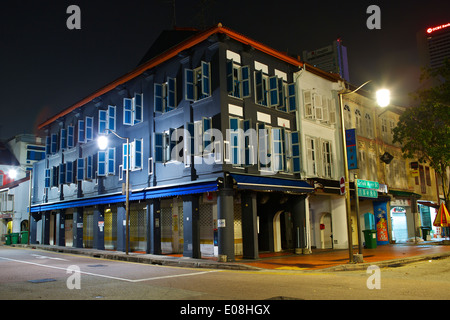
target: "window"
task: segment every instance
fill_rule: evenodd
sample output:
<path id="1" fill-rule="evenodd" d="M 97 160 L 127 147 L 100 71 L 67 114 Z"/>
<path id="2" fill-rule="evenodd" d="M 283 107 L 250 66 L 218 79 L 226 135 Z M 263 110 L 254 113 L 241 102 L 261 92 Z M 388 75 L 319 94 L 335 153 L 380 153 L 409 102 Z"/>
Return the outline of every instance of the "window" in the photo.
<path id="1" fill-rule="evenodd" d="M 78 120 L 78 143 L 84 143 L 85 141 L 85 124 L 84 120 Z"/>
<path id="2" fill-rule="evenodd" d="M 306 158 L 307 170 L 308 174 L 313 176 L 317 175 L 316 153 L 315 139 L 310 137 L 306 137 L 306 153 L 307 151 Z"/>
<path id="3" fill-rule="evenodd" d="M 295 173 L 300 173 L 301 166 L 300 147 L 300 133 L 298 132 L 291 132 L 290 134 L 291 138 L 290 140 L 291 144 L 291 148 L 292 166 L 292 172 Z"/>
<path id="4" fill-rule="evenodd" d="M 51 184 L 50 186 L 51 180 L 51 174 L 50 169 L 45 169 L 45 188 L 50 188 Z"/>
<path id="5" fill-rule="evenodd" d="M 249 66 L 241 66 L 237 63 L 232 60 L 227 60 L 227 90 L 229 95 L 239 98 L 245 98 L 250 97 L 250 71 Z"/>
<path id="6" fill-rule="evenodd" d="M 261 105 L 266 106 L 268 105 L 268 101 L 267 97 L 268 91 L 268 75 L 264 74 L 262 70 L 257 70 L 254 72 L 255 82 L 255 97 L 256 101 L 255 102 Z"/>
<path id="7" fill-rule="evenodd" d="M 272 131 L 272 139 L 273 145 L 272 150 L 273 150 L 272 154 L 273 164 L 273 170 L 276 172 L 285 170 L 285 161 L 284 154 L 285 156 L 284 143 L 284 133 L 282 129 L 280 128 L 272 128 L 271 133 Z"/>
<path id="8" fill-rule="evenodd" d="M 166 83 L 160 84 L 154 83 L 154 104 L 155 112 L 164 113 L 172 110 L 177 107 L 177 99 L 176 82 L 176 78 L 172 78 L 168 77 Z"/>
<path id="9" fill-rule="evenodd" d="M 349 129 L 352 128 L 351 121 L 351 114 L 350 107 L 347 105 L 345 105 L 344 108 L 344 124 L 345 128 Z"/>
<path id="10" fill-rule="evenodd" d="M 46 136 L 46 140 L 45 153 L 46 155 L 50 155 L 51 153 L 51 138 L 50 136 Z"/>
<path id="11" fill-rule="evenodd" d="M 63 128 L 61 128 L 60 133 L 60 150 L 63 150 L 67 148 L 67 130 Z"/>
<path id="12" fill-rule="evenodd" d="M 164 159 L 164 133 L 154 133 L 154 145 L 155 151 L 154 149 L 155 155 L 155 162 L 158 163 L 163 163 L 165 162 Z M 124 164 L 126 163 L 124 158 Z M 125 166 L 124 166 L 125 168 L 127 167 Z"/>
<path id="13" fill-rule="evenodd" d="M 106 133 L 107 125 L 107 110 L 99 110 L 98 121 L 98 132 L 99 134 L 103 134 Z"/>
<path id="14" fill-rule="evenodd" d="M 241 135 L 243 123 L 242 125 L 243 120 L 238 118 L 230 117 L 229 122 L 230 134 L 229 138 L 230 144 L 230 159 L 232 165 L 238 166 L 242 164 L 242 156 L 241 152 L 242 148 Z"/>
<path id="15" fill-rule="evenodd" d="M 86 117 L 85 120 L 85 141 L 87 142 L 93 140 L 93 117 Z"/>
<path id="16" fill-rule="evenodd" d="M 369 114 L 367 113 L 365 114 L 365 118 L 366 136 L 369 138 L 373 138 L 373 125 L 372 120 Z"/>
<path id="17" fill-rule="evenodd" d="M 81 181 L 84 180 L 85 172 L 85 159 L 81 158 L 78 158 L 77 161 L 77 181 Z"/>
<path id="18" fill-rule="evenodd" d="M 323 176 L 327 178 L 332 178 L 332 159 L 331 142 L 327 141 L 322 141 L 322 151 L 323 171 Z"/>
<path id="19" fill-rule="evenodd" d="M 107 160 L 106 159 L 106 151 L 98 151 L 97 164 L 97 176 L 106 176 L 106 164 Z"/>
<path id="20" fill-rule="evenodd" d="M 305 119 L 318 120 L 322 122 L 320 123 L 335 124 L 336 122 L 336 109 L 335 100 L 326 97 L 318 93 L 314 93 L 310 90 L 304 90 L 303 93 L 305 112 Z M 292 89 L 290 89 L 292 95 L 291 99 L 295 100 L 295 86 L 292 86 Z"/>
<path id="21" fill-rule="evenodd" d="M 141 139 L 136 139 L 131 143 L 130 147 L 131 155 L 131 170 L 138 170 L 142 169 L 143 163 L 143 140 Z"/>
<path id="22" fill-rule="evenodd" d="M 67 129 L 67 148 L 71 148 L 74 147 L 74 126 L 68 126 Z"/>
<path id="23" fill-rule="evenodd" d="M 65 183 L 69 184 L 74 182 L 73 178 L 74 172 L 73 174 L 74 162 L 70 161 L 65 163 Z"/>
<path id="24" fill-rule="evenodd" d="M 42 146 L 27 145 L 27 161 L 37 161 L 41 160 L 45 158 L 45 150 L 46 148 Z"/>
<path id="25" fill-rule="evenodd" d="M 271 136 L 270 132 L 272 128 L 263 123 L 257 124 L 258 138 L 258 148 L 259 164 L 260 170 L 266 171 L 271 169 Z"/>
<path id="26" fill-rule="evenodd" d="M 114 148 L 108 148 L 107 153 L 107 169 L 106 171 L 108 175 L 115 175 L 115 153 L 116 149 Z"/>
<path id="27" fill-rule="evenodd" d="M 91 156 L 87 156 L 85 159 L 85 180 L 92 180 L 94 177 L 94 160 L 92 154 Z"/>
<path id="28" fill-rule="evenodd" d="M 138 94 L 136 92 L 134 97 L 133 104 L 133 124 L 137 124 L 142 122 L 143 120 L 143 94 Z"/>
<path id="29" fill-rule="evenodd" d="M 356 109 L 355 112 L 355 126 L 357 134 L 362 135 L 362 118 L 361 113 L 359 109 Z"/>
<path id="30" fill-rule="evenodd" d="M 129 168 L 128 161 L 128 157 L 131 153 L 129 155 L 128 146 L 125 142 L 122 146 L 122 167 L 124 171 L 128 170 Z"/>
<path id="31" fill-rule="evenodd" d="M 196 101 L 207 97 L 211 95 L 211 74 L 210 63 L 202 61 L 200 67 L 195 69 L 185 69 L 185 99 L 188 101 Z"/>
<path id="32" fill-rule="evenodd" d="M 123 124 L 126 125 L 130 125 L 134 124 L 132 123 L 133 115 L 132 117 L 133 107 L 133 100 L 129 98 L 124 98 L 123 103 Z"/>
<path id="33" fill-rule="evenodd" d="M 114 106 L 109 105 L 107 110 L 99 110 L 98 121 L 98 134 L 102 134 L 106 133 L 106 129 L 107 129 L 111 131 L 115 131 L 116 127 L 116 107 Z"/>
<path id="34" fill-rule="evenodd" d="M 55 132 L 54 134 L 51 134 L 51 154 L 55 154 L 57 151 L 58 140 L 58 136 Z"/>

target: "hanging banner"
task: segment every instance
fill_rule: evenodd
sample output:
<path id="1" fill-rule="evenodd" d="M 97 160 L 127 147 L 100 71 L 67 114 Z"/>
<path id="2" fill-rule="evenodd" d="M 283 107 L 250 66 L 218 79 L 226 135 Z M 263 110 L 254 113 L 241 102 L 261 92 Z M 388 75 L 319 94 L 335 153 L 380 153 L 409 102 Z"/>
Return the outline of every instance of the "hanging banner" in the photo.
<path id="1" fill-rule="evenodd" d="M 346 135 L 346 139 L 347 159 L 348 169 L 351 170 L 358 169 L 357 156 L 356 135 L 356 129 L 347 129 L 346 131 L 345 129 Z"/>
<path id="2" fill-rule="evenodd" d="M 374 212 L 376 228 L 377 232 L 377 243 L 378 245 L 382 245 L 389 244 L 389 240 L 387 220 L 387 202 L 377 201 L 373 201 Z"/>

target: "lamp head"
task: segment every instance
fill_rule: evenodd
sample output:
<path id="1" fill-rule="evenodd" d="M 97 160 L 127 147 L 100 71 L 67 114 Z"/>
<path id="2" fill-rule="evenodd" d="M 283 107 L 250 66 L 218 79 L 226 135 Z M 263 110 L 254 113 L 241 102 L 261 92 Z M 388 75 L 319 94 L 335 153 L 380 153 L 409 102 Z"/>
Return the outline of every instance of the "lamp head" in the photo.
<path id="1" fill-rule="evenodd" d="M 108 144 L 108 138 L 104 135 L 102 135 L 98 137 L 97 140 L 98 145 L 99 149 L 104 150 L 107 148 Z"/>
<path id="2" fill-rule="evenodd" d="M 390 91 L 387 89 L 381 89 L 376 92 L 376 94 L 377 102 L 380 107 L 387 107 L 390 103 Z"/>

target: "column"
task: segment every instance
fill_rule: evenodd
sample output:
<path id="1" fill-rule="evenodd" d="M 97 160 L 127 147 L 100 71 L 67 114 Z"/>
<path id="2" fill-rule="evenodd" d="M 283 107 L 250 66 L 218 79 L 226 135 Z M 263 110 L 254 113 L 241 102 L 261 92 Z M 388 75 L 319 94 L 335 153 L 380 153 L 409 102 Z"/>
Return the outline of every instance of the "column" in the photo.
<path id="1" fill-rule="evenodd" d="M 218 228 L 218 249 L 219 261 L 225 262 L 228 261 L 234 261 L 235 258 L 234 253 L 234 218 L 233 195 L 234 191 L 230 188 L 223 188 L 218 191 L 217 209 L 218 211 L 218 218 L 217 222 Z"/>
<path id="2" fill-rule="evenodd" d="M 258 242 L 257 217 L 257 197 L 255 192 L 247 191 L 241 192 L 242 219 L 242 225 L 243 247 L 243 258 L 252 259 L 259 259 Z"/>
<path id="3" fill-rule="evenodd" d="M 187 257 L 196 258 L 201 258 L 200 246 L 199 213 L 199 195 L 191 195 L 183 197 L 183 222 L 184 244 L 183 256 Z"/>
<path id="4" fill-rule="evenodd" d="M 160 199 L 154 199 L 147 202 L 147 214 L 146 218 L 147 224 L 147 244 L 146 253 L 155 254 L 161 254 L 161 216 Z"/>
<path id="5" fill-rule="evenodd" d="M 305 200 L 306 196 L 302 195 L 294 196 L 292 207 L 292 212 L 291 212 L 293 220 L 294 229 L 294 233 L 295 253 L 306 253 L 308 244 L 307 245 L 306 228 L 306 213 Z"/>
<path id="6" fill-rule="evenodd" d="M 81 207 L 76 207 L 78 208 L 74 208 L 73 217 L 73 247 L 78 248 L 83 248 L 83 208 Z"/>
<path id="7" fill-rule="evenodd" d="M 37 213 L 37 212 L 31 214 L 30 229 L 29 240 L 30 238 L 30 244 L 36 244 L 38 243 L 37 238 L 37 223 L 42 217 L 41 213 Z"/>
<path id="8" fill-rule="evenodd" d="M 94 239 L 93 248 L 96 249 L 100 250 L 104 250 L 104 216 L 103 207 L 101 206 L 96 206 L 94 207 L 93 228 L 93 235 Z"/>
<path id="9" fill-rule="evenodd" d="M 126 250 L 126 209 L 125 204 L 124 204 L 117 207 L 117 251 L 120 251 L 125 252 Z"/>
<path id="10" fill-rule="evenodd" d="M 47 211 L 42 214 L 42 244 L 47 245 L 51 244 L 50 243 L 50 214 L 52 214 L 48 211 Z"/>
<path id="11" fill-rule="evenodd" d="M 56 245 L 59 246 L 65 246 L 65 209 L 61 209 L 57 211 L 56 216 L 55 222 L 56 226 Z"/>

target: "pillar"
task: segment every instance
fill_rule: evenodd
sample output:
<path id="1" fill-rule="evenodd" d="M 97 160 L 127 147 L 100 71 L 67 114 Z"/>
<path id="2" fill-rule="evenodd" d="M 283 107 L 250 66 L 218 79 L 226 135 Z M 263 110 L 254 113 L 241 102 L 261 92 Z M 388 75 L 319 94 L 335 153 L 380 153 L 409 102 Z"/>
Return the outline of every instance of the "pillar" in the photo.
<path id="1" fill-rule="evenodd" d="M 218 231 L 218 250 L 219 260 L 224 262 L 227 261 L 234 261 L 235 257 L 234 252 L 234 215 L 233 196 L 234 192 L 233 189 L 224 187 L 219 190 L 218 193 L 217 207 L 218 213 L 217 221 Z"/>
<path id="2" fill-rule="evenodd" d="M 247 191 L 241 192 L 242 218 L 242 225 L 243 247 L 243 258 L 250 259 L 259 259 L 258 241 L 257 218 L 257 197 L 255 192 Z"/>
<path id="3" fill-rule="evenodd" d="M 160 199 L 152 199 L 147 204 L 147 214 L 146 218 L 147 224 L 147 240 L 146 253 L 153 254 L 162 254 L 161 245 L 161 216 Z"/>
<path id="4" fill-rule="evenodd" d="M 126 208 L 124 203 L 123 205 L 119 205 L 117 208 L 117 251 L 120 251 L 125 252 L 126 250 Z"/>
<path id="5" fill-rule="evenodd" d="M 93 235 L 94 239 L 93 248 L 96 249 L 100 250 L 104 250 L 104 214 L 103 207 L 101 206 L 96 206 L 94 207 L 93 228 Z"/>
<path id="6" fill-rule="evenodd" d="M 196 258 L 201 258 L 200 245 L 199 215 L 199 195 L 189 195 L 183 197 L 183 223 L 184 243 L 183 256 L 187 257 Z"/>
<path id="7" fill-rule="evenodd" d="M 56 216 L 55 222 L 56 226 L 56 245 L 59 246 L 65 246 L 65 211 L 66 210 L 62 209 L 57 211 Z"/>
<path id="8" fill-rule="evenodd" d="M 42 244 L 47 245 L 51 244 L 50 243 L 50 214 L 52 214 L 48 211 L 47 211 L 42 214 Z"/>
<path id="9" fill-rule="evenodd" d="M 306 233 L 306 201 L 305 203 L 306 196 L 302 195 L 294 196 L 292 206 L 292 212 L 291 212 L 293 220 L 294 229 L 294 233 L 295 253 L 306 253 L 308 245 L 307 240 Z"/>
<path id="10" fill-rule="evenodd" d="M 76 207 L 78 208 L 74 208 L 73 217 L 73 247 L 78 248 L 83 248 L 83 208 L 81 207 Z"/>
<path id="11" fill-rule="evenodd" d="M 37 238 L 37 222 L 41 219 L 42 215 L 39 213 L 33 213 L 31 214 L 30 229 L 30 235 L 29 233 L 30 244 L 36 244 L 38 243 Z"/>

